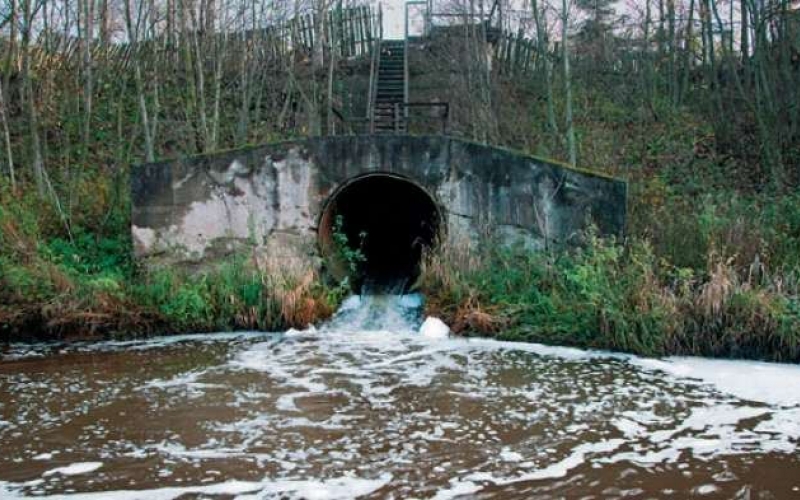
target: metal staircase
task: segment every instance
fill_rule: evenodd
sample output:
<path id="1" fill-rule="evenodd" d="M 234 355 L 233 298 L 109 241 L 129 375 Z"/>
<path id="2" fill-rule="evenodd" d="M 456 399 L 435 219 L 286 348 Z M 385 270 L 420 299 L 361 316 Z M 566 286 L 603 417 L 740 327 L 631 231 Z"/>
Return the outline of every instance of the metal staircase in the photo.
<path id="1" fill-rule="evenodd" d="M 405 133 L 407 128 L 405 116 L 406 110 L 406 65 L 405 42 L 401 40 L 383 40 L 380 47 L 375 99 L 373 108 L 372 127 L 374 133 L 382 134 L 393 133 Z"/>

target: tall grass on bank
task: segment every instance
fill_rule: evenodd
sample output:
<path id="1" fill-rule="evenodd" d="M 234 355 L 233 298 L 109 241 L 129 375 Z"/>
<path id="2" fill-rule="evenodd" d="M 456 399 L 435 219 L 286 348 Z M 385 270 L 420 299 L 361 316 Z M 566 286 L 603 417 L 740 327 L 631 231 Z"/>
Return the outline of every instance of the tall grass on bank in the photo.
<path id="1" fill-rule="evenodd" d="M 307 263 L 301 260 L 273 259 L 245 254 L 231 256 L 225 263 L 215 268 L 202 271 L 175 268 L 137 269 L 130 255 L 130 243 L 127 230 L 104 236 L 73 228 L 71 239 L 43 236 L 36 218 L 18 205 L 9 204 L 0 209 L 0 338 L 40 339 L 134 336 L 161 333 L 196 332 L 239 329 L 282 330 L 291 327 L 304 327 L 331 315 L 345 292 L 341 288 L 328 286 Z"/>
<path id="2" fill-rule="evenodd" d="M 625 351 L 646 355 L 674 354 L 754 358 L 781 361 L 800 361 L 800 304 L 797 300 L 798 285 L 794 273 L 772 274 L 757 260 L 744 272 L 736 270 L 732 259 L 710 252 L 704 269 L 678 268 L 657 257 L 647 239 L 632 239 L 626 246 L 588 234 L 586 247 L 557 254 L 530 252 L 520 245 L 510 247 L 494 244 L 490 239 L 470 250 L 468 245 L 446 245 L 428 257 L 421 278 L 421 287 L 427 298 L 428 313 L 439 316 L 459 333 L 495 336 L 502 339 L 528 341 Z"/>

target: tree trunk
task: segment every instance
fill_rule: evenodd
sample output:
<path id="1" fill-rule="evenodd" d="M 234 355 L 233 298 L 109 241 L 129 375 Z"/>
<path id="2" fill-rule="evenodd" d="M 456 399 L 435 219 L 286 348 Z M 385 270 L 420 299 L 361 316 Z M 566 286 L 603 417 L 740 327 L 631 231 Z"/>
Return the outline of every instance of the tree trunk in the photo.
<path id="1" fill-rule="evenodd" d="M 24 28 L 22 35 L 21 55 L 22 59 L 22 85 L 24 90 L 27 112 L 29 121 L 30 143 L 32 158 L 32 166 L 38 194 L 43 198 L 47 195 L 47 187 L 45 181 L 45 168 L 40 136 L 38 128 L 38 113 L 36 107 L 36 97 L 34 93 L 31 77 L 29 52 L 30 34 L 32 28 L 33 16 L 31 4 L 33 0 L 24 0 Z"/>
<path id="2" fill-rule="evenodd" d="M 12 150 L 11 141 L 5 102 L 5 88 L 0 80 L 0 118 L 3 126 L 4 144 L 6 152 L 7 166 L 8 173 L 12 189 L 16 190 L 16 176 Z"/>
<path id="3" fill-rule="evenodd" d="M 154 142 L 151 132 L 149 115 L 146 101 L 145 88 L 141 68 L 141 55 L 138 48 L 139 29 L 142 15 L 140 7 L 136 24 L 134 24 L 132 15 L 130 9 L 130 2 L 124 2 L 126 24 L 128 32 L 128 38 L 132 48 L 132 54 L 134 70 L 134 77 L 137 94 L 137 100 L 142 122 L 143 131 L 145 140 L 145 156 L 147 162 L 155 162 Z"/>
<path id="4" fill-rule="evenodd" d="M 546 92 L 547 122 L 550 133 L 555 137 L 558 133 L 558 127 L 556 121 L 553 100 L 553 95 L 549 46 L 541 12 L 538 4 L 538 0 L 531 0 L 533 15 L 537 33 L 538 56 L 543 62 L 543 72 Z"/>
<path id="5" fill-rule="evenodd" d="M 573 109 L 571 79 L 570 65 L 568 43 L 568 27 L 569 17 L 568 4 L 567 0 L 562 0 L 562 50 L 564 85 L 566 105 L 565 117 L 566 121 L 566 135 L 569 157 L 569 164 L 574 167 L 577 165 L 577 153 L 574 128 L 573 119 Z"/>
<path id="6" fill-rule="evenodd" d="M 111 19 L 109 5 L 109 0 L 100 0 L 100 35 L 99 33 L 100 42 L 106 47 L 111 41 Z"/>

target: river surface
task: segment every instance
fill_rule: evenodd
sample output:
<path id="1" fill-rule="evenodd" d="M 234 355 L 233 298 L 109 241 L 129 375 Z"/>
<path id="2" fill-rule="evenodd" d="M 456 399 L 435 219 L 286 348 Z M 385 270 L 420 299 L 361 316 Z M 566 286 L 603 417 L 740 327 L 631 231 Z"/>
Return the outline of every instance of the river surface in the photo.
<path id="1" fill-rule="evenodd" d="M 351 298 L 333 321 L 321 328 L 277 334 L 247 333 L 165 337 L 141 341 L 7 346 L 0 356 L 0 498 L 143 499 L 148 500 L 212 498 L 263 499 L 435 498 L 702 498 L 781 499 L 800 498 L 800 370 L 798 366 L 691 358 L 646 359 L 618 354 L 484 340 L 432 339 L 419 333 L 419 297 Z"/>

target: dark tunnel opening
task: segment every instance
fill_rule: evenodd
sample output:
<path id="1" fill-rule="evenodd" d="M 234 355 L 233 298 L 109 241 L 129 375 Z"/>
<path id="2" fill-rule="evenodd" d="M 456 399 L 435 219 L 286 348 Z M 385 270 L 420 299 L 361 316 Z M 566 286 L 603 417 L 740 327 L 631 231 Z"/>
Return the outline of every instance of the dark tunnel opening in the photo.
<path id="1" fill-rule="evenodd" d="M 419 275 L 421 260 L 425 250 L 432 247 L 435 243 L 440 224 L 440 214 L 437 204 L 425 190 L 410 180 L 390 174 L 369 174 L 349 182 L 332 194 L 324 208 L 319 227 L 320 246 L 333 273 L 341 277 L 347 274 L 347 265 L 333 235 L 340 220 L 339 232 L 346 236 L 349 249 L 360 249 L 364 259 L 358 266 L 353 285 L 357 292 L 366 284 L 369 289 L 405 291 Z"/>

